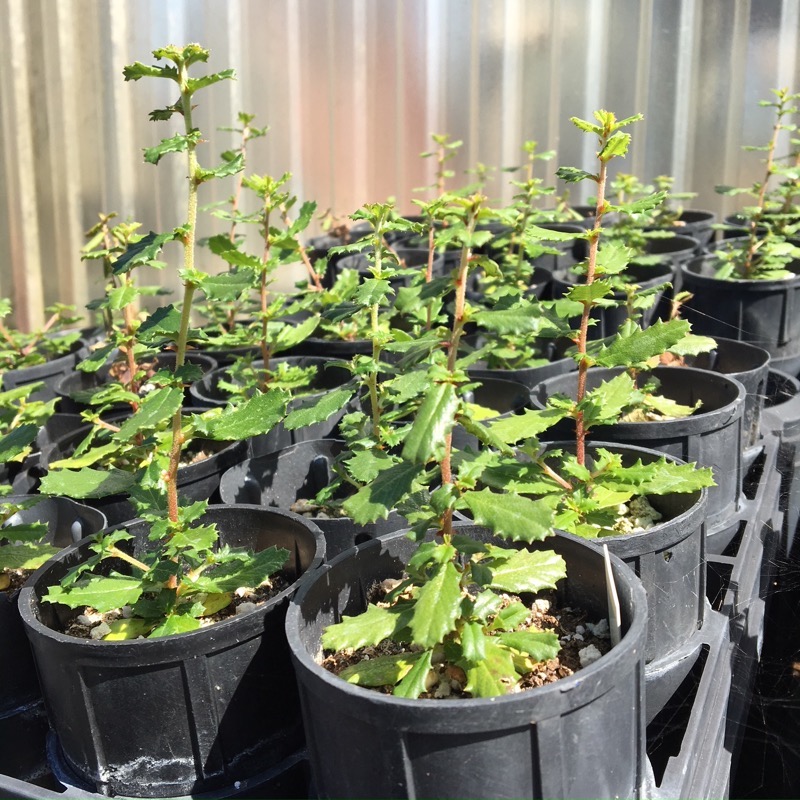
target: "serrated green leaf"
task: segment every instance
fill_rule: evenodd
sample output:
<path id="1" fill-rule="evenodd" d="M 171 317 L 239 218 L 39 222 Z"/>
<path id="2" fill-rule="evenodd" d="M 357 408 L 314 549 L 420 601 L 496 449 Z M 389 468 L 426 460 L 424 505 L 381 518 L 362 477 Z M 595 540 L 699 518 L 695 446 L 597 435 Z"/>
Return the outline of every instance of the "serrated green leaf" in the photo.
<path id="1" fill-rule="evenodd" d="M 527 439 L 536 437 L 557 423 L 567 415 L 567 411 L 563 409 L 547 408 L 542 410 L 526 410 L 521 414 L 511 415 L 491 423 L 489 427 L 493 435 L 506 444 L 513 444 Z"/>
<path id="2" fill-rule="evenodd" d="M 622 373 L 608 381 L 603 382 L 600 386 L 588 392 L 581 405 L 584 415 L 584 422 L 587 427 L 602 424 L 610 424 L 618 420 L 623 410 L 634 402 L 638 395 L 635 385 L 631 377 L 626 373 Z"/>
<path id="3" fill-rule="evenodd" d="M 365 612 L 353 617 L 344 616 L 341 622 L 328 626 L 322 634 L 322 645 L 324 649 L 334 651 L 376 645 L 383 640 L 393 638 L 396 633 L 407 626 L 411 616 L 411 607 L 387 608 L 369 605 Z"/>
<path id="4" fill-rule="evenodd" d="M 256 588 L 285 566 L 289 554 L 288 550 L 273 546 L 255 553 L 244 559 L 216 565 L 192 583 L 198 590 L 212 594 L 225 594 L 240 588 Z M 187 533 L 191 535 L 195 529 L 190 529 Z"/>
<path id="5" fill-rule="evenodd" d="M 165 244 L 175 238 L 175 232 L 157 234 L 151 231 L 139 241 L 128 246 L 126 250 L 112 265 L 112 271 L 114 275 L 120 275 L 128 272 L 136 266 L 148 264 L 156 259 Z"/>
<path id="6" fill-rule="evenodd" d="M 312 334 L 318 325 L 320 320 L 319 316 L 315 315 L 305 320 L 301 323 L 296 325 L 283 325 L 274 337 L 273 344 L 273 353 L 279 353 L 297 345 L 302 342 Z"/>
<path id="7" fill-rule="evenodd" d="M 114 310 L 122 310 L 136 299 L 139 293 L 137 287 L 129 283 L 127 283 L 121 286 L 113 288 L 107 291 L 107 304 L 109 309 Z"/>
<path id="8" fill-rule="evenodd" d="M 347 405 L 355 392 L 352 386 L 337 389 L 324 394 L 320 397 L 291 411 L 286 417 L 284 424 L 288 430 L 294 430 L 324 421 Z"/>
<path id="9" fill-rule="evenodd" d="M 210 275 L 203 283 L 203 291 L 209 299 L 224 301 L 231 301 L 236 299 L 244 292 L 250 289 L 254 281 L 254 273 L 247 269 L 238 269 L 233 271 L 221 273 L 217 275 Z"/>
<path id="10" fill-rule="evenodd" d="M 525 622 L 530 615 L 530 610 L 524 606 L 521 602 L 514 602 L 499 610 L 492 622 L 491 629 L 503 631 L 508 630 L 512 630 Z"/>
<path id="11" fill-rule="evenodd" d="M 617 131 L 611 135 L 598 155 L 599 159 L 606 162 L 615 157 L 626 156 L 631 139 L 630 134 Z"/>
<path id="12" fill-rule="evenodd" d="M 524 592 L 537 592 L 547 588 L 555 588 L 556 582 L 566 576 L 566 566 L 562 557 L 551 551 L 536 551 L 518 550 L 506 559 L 492 567 L 492 579 L 491 588 L 517 593 Z"/>
<path id="13" fill-rule="evenodd" d="M 180 331 L 181 319 L 181 313 L 174 305 L 170 304 L 158 308 L 143 322 L 138 331 L 138 337 L 141 342 L 146 343 L 165 338 L 175 339 Z"/>
<path id="14" fill-rule="evenodd" d="M 203 88 L 210 86 L 218 82 L 231 79 L 235 79 L 235 69 L 229 68 L 218 72 L 196 78 L 188 78 L 188 90 L 192 94 Z"/>
<path id="15" fill-rule="evenodd" d="M 103 613 L 135 603 L 142 591 L 141 580 L 135 577 L 113 574 L 107 577 L 92 576 L 80 580 L 66 589 L 59 585 L 49 587 L 47 594 L 42 597 L 43 602 L 58 603 L 74 608 L 89 606 Z"/>
<path id="16" fill-rule="evenodd" d="M 542 499 L 536 501 L 514 494 L 500 494 L 487 489 L 479 491 L 464 492 L 462 499 L 471 512 L 476 522 L 492 529 L 498 536 L 515 541 L 533 542 L 541 540 L 552 534 L 553 517 L 554 511 L 550 502 Z"/>
<path id="17" fill-rule="evenodd" d="M 675 355 L 681 357 L 693 356 L 714 350 L 717 346 L 716 342 L 713 338 L 689 333 L 682 339 L 674 345 L 670 347 L 669 351 Z"/>
<path id="18" fill-rule="evenodd" d="M 394 465 L 383 471 L 369 484 L 361 488 L 343 503 L 344 510 L 358 524 L 368 524 L 382 518 L 387 518 L 388 514 L 410 492 L 415 480 L 422 472 L 422 466 L 406 461 Z"/>
<path id="19" fill-rule="evenodd" d="M 557 169 L 556 174 L 558 178 L 567 182 L 579 182 L 585 180 L 590 180 L 597 181 L 597 176 L 584 170 L 573 167 L 561 167 Z"/>
<path id="20" fill-rule="evenodd" d="M 486 656 L 484 660 L 465 670 L 467 677 L 466 691 L 474 697 L 486 697 L 501 696 L 507 694 L 510 688 L 517 680 L 517 675 L 512 656 L 510 651 L 489 639 L 485 642 Z"/>
<path id="21" fill-rule="evenodd" d="M 452 562 L 447 562 L 420 588 L 414 605 L 410 626 L 414 643 L 426 648 L 431 648 L 442 642 L 445 636 L 454 629 L 459 614 L 461 602 L 460 574 Z"/>
<path id="22" fill-rule="evenodd" d="M 404 403 L 411 399 L 415 398 L 422 394 L 429 386 L 429 379 L 426 370 L 414 370 L 398 376 L 384 383 L 384 388 L 391 392 L 393 400 L 399 403 Z"/>
<path id="23" fill-rule="evenodd" d="M 345 461 L 350 475 L 360 483 L 368 483 L 374 480 L 383 471 L 393 466 L 396 462 L 385 452 L 378 450 L 365 450 L 356 453 Z"/>
<path id="24" fill-rule="evenodd" d="M 374 305 L 384 305 L 388 300 L 388 296 L 395 294 L 388 280 L 382 279 L 369 278 L 362 281 L 355 294 L 355 298 L 360 305 L 367 307 Z"/>
<path id="25" fill-rule="evenodd" d="M 206 181 L 213 178 L 221 178 L 228 177 L 237 173 L 244 169 L 244 156 L 242 152 L 235 154 L 235 157 L 212 169 L 200 169 L 198 173 L 198 181 Z"/>
<path id="26" fill-rule="evenodd" d="M 164 622 L 154 628 L 151 632 L 148 638 L 156 638 L 184 633 L 199 629 L 201 625 L 200 621 L 195 617 L 185 614 L 172 614 L 166 618 Z"/>
<path id="27" fill-rule="evenodd" d="M 609 367 L 623 366 L 644 368 L 649 360 L 666 352 L 679 343 L 688 333 L 690 329 L 689 323 L 680 319 L 673 319 L 666 322 L 659 320 L 644 330 L 638 328 L 626 336 L 617 336 L 609 346 L 605 346 L 592 355 L 598 365 Z"/>
<path id="28" fill-rule="evenodd" d="M 497 638 L 506 646 L 528 655 L 537 662 L 544 662 L 554 658 L 558 655 L 560 644 L 556 633 L 548 631 L 517 631 L 497 634 Z"/>
<path id="29" fill-rule="evenodd" d="M 20 544 L 8 544 L 0 547 L 0 573 L 4 570 L 36 570 L 51 557 L 60 551 L 60 548 L 46 544 L 33 542 L 24 542 Z M 42 532 L 38 536 L 41 538 Z"/>
<path id="30" fill-rule="evenodd" d="M 183 391 L 176 387 L 165 387 L 153 391 L 145 397 L 136 413 L 127 419 L 113 437 L 117 442 L 129 440 L 139 432 L 156 427 L 162 422 L 172 417 L 181 408 L 183 401 Z"/>
<path id="31" fill-rule="evenodd" d="M 6 463 L 26 453 L 38 434 L 39 429 L 38 425 L 26 423 L 18 426 L 0 438 L 0 463 Z"/>
<path id="32" fill-rule="evenodd" d="M 74 470 L 89 467 L 103 460 L 120 452 L 120 444 L 117 442 L 112 442 L 105 445 L 92 447 L 84 452 L 67 458 L 52 462 L 48 465 L 50 470 L 56 470 L 69 469 Z"/>
<path id="33" fill-rule="evenodd" d="M 438 383 L 430 387 L 404 443 L 403 458 L 418 463 L 424 463 L 440 455 L 443 450 L 446 436 L 453 428 L 454 417 L 459 405 L 459 399 L 455 387 L 448 383 Z"/>
<path id="34" fill-rule="evenodd" d="M 609 295 L 613 294 L 613 287 L 610 281 L 606 280 L 596 280 L 591 284 L 578 284 L 571 286 L 567 293 L 568 300 L 579 303 L 588 303 L 593 304 L 597 301 Z"/>
<path id="35" fill-rule="evenodd" d="M 199 132 L 193 132 L 190 134 L 182 134 L 178 133 L 168 138 L 162 139 L 159 144 L 149 148 L 144 148 L 144 158 L 145 162 L 156 165 L 164 155 L 171 153 L 185 152 L 189 146 L 190 142 L 197 143 L 199 136 Z"/>
<path id="36" fill-rule="evenodd" d="M 395 696 L 411 699 L 417 699 L 426 689 L 427 677 L 431 667 L 433 652 L 432 650 L 427 650 L 420 654 L 413 664 L 409 671 L 395 687 L 394 692 Z"/>
<path id="37" fill-rule="evenodd" d="M 43 494 L 59 496 L 65 496 L 77 499 L 99 498 L 116 494 L 124 494 L 136 483 L 135 475 L 118 469 L 104 470 L 98 470 L 90 468 L 85 468 L 76 471 L 66 470 L 52 471 L 42 478 L 41 486 L 39 491 Z"/>
<path id="38" fill-rule="evenodd" d="M 485 644 L 488 637 L 484 634 L 483 627 L 480 623 L 474 622 L 468 622 L 463 627 L 461 633 L 461 640 L 462 652 L 464 660 L 471 665 L 475 665 L 486 658 L 486 649 Z"/>
<path id="39" fill-rule="evenodd" d="M 394 686 L 410 672 L 416 663 L 426 655 L 430 656 L 430 651 L 422 652 L 380 656 L 372 658 L 348 666 L 339 673 L 339 677 L 351 684 L 368 687 Z M 430 668 L 430 660 L 428 657 L 428 666 L 426 670 Z"/>
<path id="40" fill-rule="evenodd" d="M 598 275 L 609 275 L 622 273 L 627 267 L 633 257 L 634 253 L 632 249 L 616 242 L 610 242 L 605 244 L 598 250 L 596 267 Z"/>
<path id="41" fill-rule="evenodd" d="M 153 627 L 153 623 L 147 620 L 134 618 L 128 619 L 119 619 L 108 623 L 112 631 L 102 638 L 105 641 L 119 641 L 135 639 L 147 635 Z"/>
<path id="42" fill-rule="evenodd" d="M 197 435 L 218 441 L 234 441 L 243 440 L 269 432 L 284 416 L 286 405 L 290 395 L 281 389 L 273 389 L 263 393 L 258 393 L 235 408 L 226 408 L 220 413 L 192 417 Z"/>

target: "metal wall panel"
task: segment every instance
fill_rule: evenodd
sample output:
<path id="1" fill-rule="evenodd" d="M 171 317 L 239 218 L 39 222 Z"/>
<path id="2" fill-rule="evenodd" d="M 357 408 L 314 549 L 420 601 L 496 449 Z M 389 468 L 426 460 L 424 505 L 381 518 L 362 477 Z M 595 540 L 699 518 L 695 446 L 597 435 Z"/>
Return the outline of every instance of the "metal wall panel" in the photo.
<path id="1" fill-rule="evenodd" d="M 742 152 L 741 145 L 765 141 L 771 117 L 756 104 L 774 86 L 800 87 L 798 0 L 31 0 L 0 0 L 0 295 L 13 297 L 20 326 L 40 324 L 45 306 L 57 299 L 82 305 L 97 291 L 98 267 L 78 261 L 83 234 L 101 211 L 115 210 L 155 231 L 179 224 L 184 205 L 183 164 L 179 158 L 165 159 L 158 169 L 141 161 L 141 149 L 172 133 L 170 125 L 148 122 L 148 111 L 175 100 L 166 82 L 123 83 L 121 68 L 163 44 L 199 41 L 212 50 L 210 69 L 237 68 L 239 80 L 216 86 L 200 95 L 197 122 L 207 138 L 201 158 L 208 165 L 236 140 L 218 128 L 232 124 L 239 109 L 257 114 L 256 123 L 272 126 L 267 138 L 251 143 L 249 171 L 293 174 L 293 191 L 341 215 L 363 203 L 395 196 L 402 211 L 413 211 L 414 188 L 433 183 L 433 162 L 418 157 L 430 144 L 430 132 L 446 132 L 466 143 L 452 163 L 461 184 L 478 162 L 498 168 L 521 162 L 521 143 L 530 138 L 559 154 L 540 174 L 550 178 L 557 164 L 589 165 L 593 146 L 570 125 L 569 116 L 589 116 L 596 107 L 645 114 L 624 169 L 647 179 L 663 173 L 676 175 L 678 189 L 699 192 L 694 205 L 728 213 L 737 201 L 715 196 L 714 183 L 748 184 L 759 176 L 758 154 Z M 486 189 L 504 203 L 513 193 L 506 173 L 495 172 Z M 231 185 L 204 187 L 203 203 L 223 200 Z M 207 213 L 202 217 L 200 236 L 222 229 Z M 158 276 L 164 285 L 178 288 L 174 270 Z"/>

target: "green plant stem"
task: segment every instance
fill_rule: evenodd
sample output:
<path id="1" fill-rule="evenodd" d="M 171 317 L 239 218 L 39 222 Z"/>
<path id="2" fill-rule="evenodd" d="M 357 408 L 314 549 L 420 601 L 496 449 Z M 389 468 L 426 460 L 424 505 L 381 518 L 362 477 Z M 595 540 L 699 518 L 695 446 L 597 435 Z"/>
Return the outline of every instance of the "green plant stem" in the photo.
<path id="1" fill-rule="evenodd" d="M 378 394 L 378 375 L 381 352 L 380 338 L 379 304 L 375 303 L 370 306 L 370 324 L 372 336 L 372 357 L 373 363 L 372 368 L 367 377 L 368 389 L 370 398 L 373 434 L 376 440 L 380 442 L 381 411 Z M 377 220 L 375 240 L 375 278 L 380 281 L 382 274 L 382 257 L 383 241 L 382 230 L 386 217 L 385 210 Z"/>
<path id="2" fill-rule="evenodd" d="M 188 188 L 186 229 L 183 237 L 184 257 L 184 267 L 188 275 L 194 268 L 194 251 L 196 238 L 197 198 L 199 182 L 199 168 L 196 153 L 196 146 L 190 139 L 187 144 Z M 182 416 L 180 408 L 174 415 L 172 422 L 173 438 L 167 474 L 165 478 L 169 521 L 178 522 L 177 476 L 179 467 L 181 450 L 185 440 L 182 429 Z M 191 312 L 191 306 L 195 288 L 194 284 L 188 281 L 184 285 L 184 293 L 179 334 L 176 346 L 176 370 L 184 365 Z M 188 68 L 183 62 L 179 67 L 181 102 L 186 134 L 190 135 L 193 129 L 191 95 L 188 80 Z"/>
<path id="3" fill-rule="evenodd" d="M 591 286 L 594 281 L 597 261 L 602 219 L 605 208 L 605 195 L 607 172 L 607 162 L 600 158 L 600 169 L 597 178 L 596 219 L 590 237 L 589 255 L 587 264 L 586 285 Z M 588 300 L 583 302 L 583 309 L 580 322 L 577 349 L 581 357 L 578 363 L 578 377 L 576 399 L 576 405 L 580 404 L 585 397 L 588 366 L 586 357 L 589 320 L 593 303 Z M 582 411 L 576 409 L 576 459 L 581 466 L 585 466 L 585 454 L 586 430 Z"/>
<path id="4" fill-rule="evenodd" d="M 458 350 L 464 327 L 464 317 L 466 301 L 466 290 L 469 268 L 472 256 L 470 245 L 465 245 L 462 249 L 460 264 L 456 280 L 456 288 L 454 314 L 448 350 L 447 368 L 452 375 L 455 371 L 458 355 Z M 441 462 L 441 477 L 442 485 L 453 483 L 452 466 L 452 430 L 446 436 L 443 456 Z M 470 209 L 467 221 L 467 241 L 470 242 L 474 233 L 482 198 L 477 198 Z M 447 509 L 443 516 L 441 530 L 443 536 L 448 537 L 452 534 L 452 509 Z"/>
<path id="5" fill-rule="evenodd" d="M 323 288 L 320 277 L 312 265 L 305 246 L 299 240 L 299 238 L 296 234 L 293 238 L 297 244 L 299 253 L 302 261 L 307 271 L 310 285 L 314 288 L 315 291 L 322 292 Z M 281 218 L 287 228 L 291 228 L 292 223 L 284 204 L 279 207 Z"/>
<path id="6" fill-rule="evenodd" d="M 781 125 L 783 105 L 782 102 L 778 109 L 777 116 L 768 146 L 765 173 L 764 178 L 760 186 L 757 198 L 756 209 L 750 221 L 748 246 L 743 267 L 744 277 L 749 279 L 752 273 L 755 254 L 758 247 L 758 225 L 764 215 L 764 210 L 767 188 L 774 167 L 774 154 Z"/>
<path id="7" fill-rule="evenodd" d="M 108 555 L 122 560 L 143 572 L 146 573 L 150 571 L 150 567 L 116 547 L 114 545 L 108 549 Z"/>
<path id="8" fill-rule="evenodd" d="M 270 200 L 269 194 L 265 197 L 264 212 L 264 249 L 262 259 L 262 265 L 260 285 L 260 307 L 262 316 L 260 349 L 263 362 L 261 384 L 261 390 L 266 391 L 269 383 L 268 374 L 271 354 L 268 343 L 268 276 L 267 265 L 269 261 L 271 248 L 269 234 Z"/>

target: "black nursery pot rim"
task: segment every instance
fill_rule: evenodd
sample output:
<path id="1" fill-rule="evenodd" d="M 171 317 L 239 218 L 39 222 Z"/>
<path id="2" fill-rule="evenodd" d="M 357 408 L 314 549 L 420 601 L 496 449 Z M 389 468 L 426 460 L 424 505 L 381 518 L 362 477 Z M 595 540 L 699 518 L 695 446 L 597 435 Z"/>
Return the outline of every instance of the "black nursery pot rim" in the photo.
<path id="1" fill-rule="evenodd" d="M 743 415 L 746 392 L 745 388 L 738 380 L 716 372 L 685 366 L 661 366 L 651 371 L 657 377 L 667 371 L 679 371 L 688 375 L 695 385 L 715 381 L 722 384 L 728 384 L 736 389 L 736 396 L 730 401 L 722 406 L 704 411 L 702 406 L 698 411 L 686 417 L 648 421 L 630 421 L 614 423 L 611 427 L 619 431 L 640 432 L 646 430 L 646 426 L 658 426 L 658 436 L 668 437 L 683 434 L 686 428 L 693 428 L 712 417 L 728 418 L 725 422 L 730 422 Z M 591 367 L 588 374 L 596 374 L 601 371 L 607 372 L 610 378 L 622 373 L 624 368 Z M 531 396 L 543 407 L 546 402 L 536 397 L 536 390 Z M 576 373 L 566 373 L 567 376 L 576 377 Z M 543 390 L 544 384 L 540 384 L 539 389 Z M 549 391 L 547 397 L 551 396 Z"/>
<path id="2" fill-rule="evenodd" d="M 316 536 L 316 548 L 314 557 L 306 570 L 286 588 L 249 612 L 234 615 L 196 630 L 178 633 L 163 637 L 112 641 L 85 639 L 68 635 L 42 623 L 35 611 L 43 601 L 34 588 L 55 568 L 81 548 L 86 548 L 93 539 L 109 531 L 128 527 L 145 521 L 138 519 L 130 520 L 85 538 L 64 549 L 32 574 L 20 591 L 19 608 L 23 623 L 32 629 L 57 641 L 77 647 L 88 647 L 93 649 L 99 659 L 118 659 L 127 655 L 138 657 L 145 651 L 153 661 L 161 655 L 167 657 L 175 641 L 182 641 L 187 648 L 201 654 L 209 652 L 208 642 L 203 640 L 214 636 L 214 631 L 224 631 L 233 626 L 245 626 L 248 632 L 257 630 L 261 625 L 259 619 L 270 609 L 290 599 L 297 590 L 299 581 L 319 567 L 324 557 L 324 538 L 314 523 L 292 512 L 283 509 L 245 504 L 208 505 L 208 511 L 214 512 L 220 509 L 241 510 L 256 510 L 289 519 L 308 531 L 309 535 Z M 40 588 L 46 589 L 55 584 L 47 584 Z M 227 642 L 221 646 L 229 647 Z"/>
<path id="3" fill-rule="evenodd" d="M 290 603 L 286 617 L 286 634 L 293 657 L 305 668 L 310 670 L 326 684 L 350 695 L 353 705 L 350 710 L 356 716 L 360 710 L 371 716 L 373 704 L 378 703 L 396 709 L 400 715 L 405 710 L 417 709 L 424 705 L 433 719 L 440 720 L 452 717 L 454 721 L 464 722 L 464 712 L 475 714 L 486 708 L 518 704 L 520 700 L 530 696 L 541 698 L 555 697 L 580 689 L 584 681 L 599 672 L 620 665 L 636 653 L 636 643 L 644 639 L 647 622 L 647 606 L 646 593 L 639 580 L 617 555 L 608 553 L 618 582 L 620 574 L 628 576 L 637 607 L 642 607 L 643 613 L 634 616 L 618 644 L 596 661 L 568 677 L 526 691 L 488 698 L 463 698 L 452 701 L 404 698 L 382 693 L 352 684 L 323 668 L 312 656 L 301 637 L 301 607 L 303 600 L 317 582 L 325 580 L 327 572 L 340 563 L 369 548 L 377 548 L 383 546 L 383 540 L 409 534 L 405 529 L 363 543 L 342 552 L 322 567 L 297 593 Z M 555 537 L 564 537 L 571 543 L 594 551 L 602 563 L 603 553 L 601 548 L 589 541 L 556 530 Z M 460 731 L 465 733 L 469 728 L 468 722 Z M 396 722 L 402 726 L 402 716 Z M 546 540 L 543 549 L 548 549 Z"/>
<path id="4" fill-rule="evenodd" d="M 681 493 L 675 492 L 659 495 L 640 495 L 649 499 L 654 498 L 675 496 L 686 497 L 688 506 L 683 512 L 669 518 L 656 522 L 651 528 L 626 534 L 597 537 L 590 539 L 572 534 L 566 534 L 600 545 L 604 543 L 613 543 L 617 549 L 615 554 L 627 557 L 642 552 L 642 544 L 645 540 L 649 549 L 660 550 L 665 547 L 676 544 L 693 535 L 695 527 L 704 519 L 708 500 L 708 489 L 704 487 L 692 492 Z M 587 450 L 607 449 L 613 452 L 623 450 L 655 456 L 657 460 L 663 457 L 670 462 L 681 465 L 688 463 L 666 453 L 635 445 L 589 440 L 586 444 Z M 574 447 L 574 441 L 563 440 L 546 443 L 546 447 L 555 449 L 570 446 Z M 675 528 L 681 528 L 685 534 L 676 540 Z"/>
<path id="5" fill-rule="evenodd" d="M 681 265 L 681 270 L 685 275 L 689 275 L 691 280 L 710 288 L 719 288 L 720 284 L 745 287 L 751 292 L 756 291 L 760 288 L 765 291 L 770 291 L 800 282 L 800 263 L 791 263 L 784 268 L 794 272 L 795 276 L 779 279 L 772 279 L 768 280 L 737 278 L 719 278 L 712 275 L 702 274 L 703 267 L 715 263 L 716 259 L 711 253 L 697 257 Z"/>

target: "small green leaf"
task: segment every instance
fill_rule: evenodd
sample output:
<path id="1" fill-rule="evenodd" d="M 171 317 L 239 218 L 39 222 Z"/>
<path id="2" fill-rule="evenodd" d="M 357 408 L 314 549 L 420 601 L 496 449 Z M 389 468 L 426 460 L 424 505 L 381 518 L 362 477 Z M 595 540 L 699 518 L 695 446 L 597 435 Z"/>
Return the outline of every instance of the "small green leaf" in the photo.
<path id="1" fill-rule="evenodd" d="M 30 542 L 26 542 L 19 544 L 6 544 L 0 548 L 0 572 L 7 570 L 34 570 L 43 564 L 51 557 L 60 551 L 60 548 L 46 544 Z M 0 534 L 5 534 L 5 529 Z M 40 531 L 39 538 L 43 535 Z"/>
<path id="2" fill-rule="evenodd" d="M 598 155 L 599 160 L 607 162 L 615 157 L 622 156 L 626 156 L 631 139 L 630 134 L 617 131 L 610 136 L 606 142 L 605 145 Z"/>
<path id="3" fill-rule="evenodd" d="M 208 570 L 192 584 L 195 588 L 210 594 L 225 594 L 240 588 L 256 588 L 277 572 L 285 565 L 289 555 L 289 550 L 272 546 L 264 550 L 254 553 L 248 558 L 217 565 Z M 190 529 L 187 533 L 191 535 L 196 529 Z"/>
<path id="4" fill-rule="evenodd" d="M 181 313 L 173 304 L 158 307 L 141 325 L 138 332 L 139 340 L 145 343 L 165 338 L 175 339 L 180 331 L 181 321 Z"/>
<path id="5" fill-rule="evenodd" d="M 523 440 L 536 437 L 553 426 L 567 415 L 567 411 L 563 409 L 548 408 L 541 410 L 526 410 L 521 414 L 517 414 L 502 418 L 490 424 L 489 429 L 499 440 L 507 444 L 514 444 Z"/>
<path id="6" fill-rule="evenodd" d="M 136 266 L 147 264 L 156 259 L 164 245 L 175 238 L 174 232 L 158 234 L 151 232 L 134 244 L 129 245 L 124 253 L 113 263 L 112 270 L 114 275 L 120 275 L 128 272 Z"/>
<path id="7" fill-rule="evenodd" d="M 422 473 L 422 467 L 416 464 L 404 461 L 384 470 L 372 481 L 346 500 L 343 505 L 344 510 L 358 524 L 368 524 L 381 518 L 385 518 L 410 491 L 416 478 Z"/>
<path id="8" fill-rule="evenodd" d="M 498 611 L 491 625 L 491 630 L 512 630 L 525 622 L 528 618 L 531 611 L 520 602 L 514 602 Z"/>
<path id="9" fill-rule="evenodd" d="M 59 585 L 48 587 L 48 593 L 41 599 L 46 602 L 64 604 L 71 608 L 89 606 L 103 613 L 135 603 L 142 592 L 142 584 L 139 578 L 113 574 L 107 577 L 92 576 L 87 579 L 82 579 L 66 589 Z"/>
<path id="10" fill-rule="evenodd" d="M 395 294 L 388 280 L 370 278 L 362 281 L 355 294 L 355 299 L 362 305 L 366 307 L 387 304 L 389 295 Z"/>
<path id="11" fill-rule="evenodd" d="M 688 334 L 690 327 L 689 323 L 680 319 L 673 319 L 666 322 L 659 320 L 644 330 L 637 328 L 626 336 L 617 336 L 610 345 L 593 354 L 594 359 L 598 365 L 609 367 L 621 366 L 630 367 L 644 367 L 649 360 L 666 352 L 676 345 Z"/>
<path id="12" fill-rule="evenodd" d="M 566 576 L 566 566 L 562 557 L 550 551 L 536 551 L 518 550 L 492 568 L 492 588 L 516 593 L 525 592 L 537 592 L 547 588 L 555 588 L 556 582 Z"/>
<path id="13" fill-rule="evenodd" d="M 634 402 L 638 395 L 633 380 L 628 374 L 624 372 L 610 380 L 604 382 L 598 387 L 587 393 L 581 406 L 584 414 L 584 422 L 587 427 L 602 424 L 610 424 L 617 421 L 623 410 Z"/>
<path id="14" fill-rule="evenodd" d="M 546 500 L 534 500 L 514 494 L 501 494 L 493 492 L 489 489 L 484 489 L 478 492 L 464 492 L 462 499 L 470 510 L 476 522 L 492 529 L 498 536 L 515 541 L 532 542 L 542 540 L 553 533 L 553 519 L 554 511 L 550 502 Z"/>
<path id="15" fill-rule="evenodd" d="M 144 148 L 144 161 L 151 164 L 157 165 L 162 157 L 169 153 L 185 152 L 191 142 L 196 144 L 199 139 L 199 131 L 194 131 L 190 134 L 176 134 L 171 137 L 163 139 L 159 144 L 149 148 Z"/>
<path id="16" fill-rule="evenodd" d="M 418 411 L 411 429 L 404 441 L 403 458 L 423 464 L 439 455 L 443 450 L 446 436 L 451 430 L 455 421 L 454 417 L 459 405 L 459 400 L 455 387 L 448 383 L 436 383 L 428 390 L 422 405 Z"/>
<path id="17" fill-rule="evenodd" d="M 341 622 L 328 626 L 322 636 L 323 649 L 335 651 L 351 648 L 355 649 L 371 645 L 376 645 L 383 640 L 393 638 L 397 632 L 408 626 L 411 614 L 411 607 L 395 608 L 387 608 L 369 605 L 365 612 L 353 617 L 344 616 Z"/>
<path id="18" fill-rule="evenodd" d="M 0 463 L 6 463 L 26 453 L 38 434 L 39 430 L 39 426 L 34 424 L 22 424 L 12 430 L 0 438 Z"/>
<path id="19" fill-rule="evenodd" d="M 218 441 L 237 441 L 257 436 L 268 432 L 280 421 L 284 414 L 289 393 L 279 389 L 273 389 L 263 393 L 258 393 L 235 408 L 226 408 L 221 413 L 196 416 L 192 417 L 197 435 Z"/>
<path id="20" fill-rule="evenodd" d="M 561 167 L 557 169 L 556 174 L 558 178 L 567 182 L 579 182 L 585 180 L 597 181 L 598 180 L 597 176 L 579 168 L 571 167 Z"/>
<path id="21" fill-rule="evenodd" d="M 500 633 L 497 637 L 503 644 L 520 652 L 528 655 L 538 662 L 544 662 L 554 658 L 558 655 L 560 644 L 556 633 L 545 631 L 535 632 L 529 631 Z"/>
<path id="22" fill-rule="evenodd" d="M 517 680 L 517 675 L 512 656 L 509 650 L 487 638 L 485 645 L 486 651 L 486 658 L 475 665 L 465 670 L 468 681 L 465 689 L 474 697 L 486 697 L 501 696 L 507 694 L 510 688 Z"/>
<path id="23" fill-rule="evenodd" d="M 431 648 L 442 642 L 445 636 L 454 629 L 459 614 L 461 602 L 460 574 L 452 562 L 447 562 L 419 590 L 410 623 L 414 643 L 426 648 Z"/>
<path id="24" fill-rule="evenodd" d="M 155 390 L 146 396 L 137 412 L 126 420 L 113 438 L 117 441 L 126 441 L 142 431 L 156 427 L 162 422 L 172 417 L 181 408 L 183 401 L 183 391 L 177 387 L 165 388 Z"/>
<path id="25" fill-rule="evenodd" d="M 198 181 L 206 181 L 213 178 L 221 178 L 228 177 L 237 173 L 244 169 L 244 155 L 240 151 L 235 157 L 228 161 L 213 169 L 200 169 L 197 174 Z"/>
<path id="26" fill-rule="evenodd" d="M 427 654 L 423 652 L 379 656 L 358 662 L 347 667 L 339 673 L 339 677 L 352 684 L 369 687 L 394 686 L 408 674 L 416 663 Z M 430 658 L 428 658 L 428 669 L 430 669 Z"/>
<path id="27" fill-rule="evenodd" d="M 351 386 L 325 393 L 317 399 L 293 410 L 287 415 L 283 425 L 289 430 L 294 430 L 305 427 L 324 421 L 347 405 L 356 390 Z"/>
<path id="28" fill-rule="evenodd" d="M 147 635 L 153 627 L 152 621 L 142 619 L 133 618 L 129 619 L 119 619 L 108 623 L 112 631 L 102 638 L 105 641 L 119 641 L 135 639 Z"/>
<path id="29" fill-rule="evenodd" d="M 415 659 L 411 668 L 396 686 L 394 692 L 395 696 L 413 699 L 418 698 L 426 689 L 427 676 L 431 668 L 433 650 L 426 650 Z"/>
<path id="30" fill-rule="evenodd" d="M 484 633 L 482 624 L 476 622 L 468 622 L 463 627 L 461 633 L 461 641 L 463 657 L 465 661 L 473 666 L 486 658 L 486 649 L 485 645 L 487 637 Z"/>
<path id="31" fill-rule="evenodd" d="M 125 493 L 136 483 L 135 475 L 118 469 L 100 470 L 89 468 L 85 468 L 75 471 L 66 470 L 58 471 L 52 471 L 42 478 L 41 486 L 39 491 L 43 494 L 69 497 L 79 499 L 99 498 L 111 495 Z"/>
<path id="32" fill-rule="evenodd" d="M 195 617 L 185 614 L 172 614 L 166 618 L 166 620 L 152 630 L 148 638 L 156 638 L 184 633 L 199 629 L 201 625 L 200 621 Z"/>

